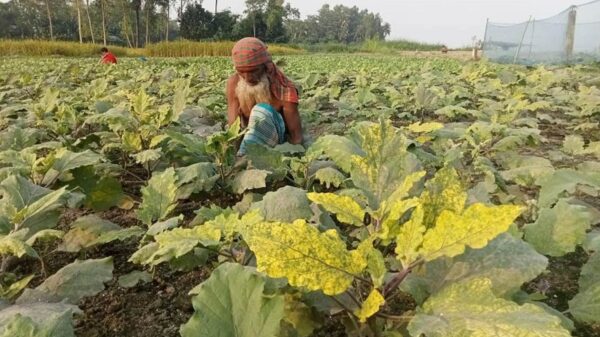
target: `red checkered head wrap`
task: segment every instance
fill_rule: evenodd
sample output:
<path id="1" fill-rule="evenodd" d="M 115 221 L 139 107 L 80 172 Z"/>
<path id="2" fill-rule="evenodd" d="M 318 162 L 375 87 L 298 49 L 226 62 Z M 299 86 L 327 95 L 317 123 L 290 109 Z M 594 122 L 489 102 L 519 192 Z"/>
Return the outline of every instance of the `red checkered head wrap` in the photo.
<path id="1" fill-rule="evenodd" d="M 232 50 L 232 56 L 233 62 L 236 67 L 254 67 L 265 64 L 271 88 L 272 93 L 276 99 L 287 102 L 298 103 L 298 93 L 293 82 L 286 77 L 277 67 L 273 62 L 267 47 L 261 40 L 252 37 L 248 37 L 240 40 L 235 44 Z"/>

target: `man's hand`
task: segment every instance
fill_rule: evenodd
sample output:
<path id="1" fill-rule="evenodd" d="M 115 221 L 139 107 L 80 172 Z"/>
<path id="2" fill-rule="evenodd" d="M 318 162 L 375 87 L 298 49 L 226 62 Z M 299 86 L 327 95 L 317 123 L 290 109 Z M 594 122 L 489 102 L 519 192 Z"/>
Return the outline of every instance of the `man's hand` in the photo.
<path id="1" fill-rule="evenodd" d="M 297 103 L 283 102 L 283 113 L 284 119 L 289 136 L 288 141 L 292 144 L 301 144 L 303 140 L 302 137 L 302 128 L 299 115 Z"/>

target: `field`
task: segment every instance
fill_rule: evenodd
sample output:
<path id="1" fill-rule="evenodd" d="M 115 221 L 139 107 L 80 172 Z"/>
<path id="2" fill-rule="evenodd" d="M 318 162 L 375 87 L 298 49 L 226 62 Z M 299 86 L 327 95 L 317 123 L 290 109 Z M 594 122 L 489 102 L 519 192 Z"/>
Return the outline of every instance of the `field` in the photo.
<path id="1" fill-rule="evenodd" d="M 98 66 L 96 60 L 75 58 L 4 58 L 0 66 L 0 336 L 71 337 L 313 336 L 456 337 L 483 336 L 561 336 L 600 337 L 600 70 L 597 66 L 523 67 L 464 61 L 452 58 L 362 55 L 299 55 L 276 57 L 276 62 L 302 88 L 300 109 L 306 135 L 305 146 L 285 144 L 273 148 L 249 147 L 247 157 L 236 158 L 236 145 L 244 134 L 237 124 L 225 128 L 225 83 L 233 68 L 228 57 L 120 59 L 118 66 Z"/>

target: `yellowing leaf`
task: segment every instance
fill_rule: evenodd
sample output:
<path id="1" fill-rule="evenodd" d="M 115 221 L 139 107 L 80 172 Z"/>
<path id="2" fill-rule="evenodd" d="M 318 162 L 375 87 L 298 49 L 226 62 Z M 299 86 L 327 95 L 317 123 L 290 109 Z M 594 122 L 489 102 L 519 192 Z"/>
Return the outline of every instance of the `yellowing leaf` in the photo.
<path id="1" fill-rule="evenodd" d="M 377 249 L 373 247 L 373 242 L 376 238 L 376 236 L 372 235 L 360 243 L 356 250 L 352 251 L 351 254 L 355 256 L 354 260 L 359 260 L 363 259 L 367 261 L 367 265 L 366 270 L 370 275 L 375 287 L 380 287 L 384 282 L 384 278 L 387 271 L 383 254 Z"/>
<path id="2" fill-rule="evenodd" d="M 444 127 L 444 124 L 436 122 L 430 122 L 421 124 L 421 122 L 417 122 L 412 124 L 407 127 L 408 130 L 414 133 L 427 133 L 440 129 Z"/>
<path id="3" fill-rule="evenodd" d="M 272 223 L 264 222 L 241 227 L 241 232 L 244 239 L 255 254 L 257 259 L 257 269 L 273 278 L 286 277 L 291 285 L 298 287 L 304 287 L 310 290 L 321 290 L 328 295 L 336 295 L 345 291 L 352 283 L 354 277 L 365 269 L 367 262 L 361 254 L 354 254 L 346 249 L 346 243 L 340 239 L 335 230 L 330 230 L 323 233 L 303 220 L 298 220 L 291 224 L 278 222 Z"/>
<path id="4" fill-rule="evenodd" d="M 397 255 L 397 259 L 400 260 L 404 268 L 406 268 L 419 257 L 418 249 L 423 242 L 423 234 L 426 229 L 423 223 L 424 216 L 422 207 L 418 206 L 413 212 L 410 220 L 403 224 L 396 239 L 396 247 L 395 251 Z"/>
<path id="5" fill-rule="evenodd" d="M 521 207 L 509 205 L 493 206 L 489 206 L 478 203 L 470 206 L 464 213 L 460 214 L 445 210 L 441 213 L 436 222 L 436 226 L 425 233 L 422 248 L 418 251 L 428 261 L 444 256 L 452 257 L 463 253 L 466 246 L 474 248 L 482 248 L 491 240 L 501 233 L 505 232 L 521 212 Z"/>
<path id="6" fill-rule="evenodd" d="M 338 220 L 341 222 L 357 226 L 362 226 L 365 213 L 361 206 L 349 196 L 343 196 L 332 193 L 308 193 L 309 200 L 321 205 L 329 212 L 336 214 Z"/>
<path id="7" fill-rule="evenodd" d="M 528 303 L 521 305 L 498 297 L 493 293 L 491 288 L 492 282 L 484 277 L 452 284 L 428 299 L 408 326 L 411 336 L 446 337 L 561 337 L 571 337 L 570 332 L 562 327 L 560 318 L 549 313 L 541 307 Z"/>
<path id="8" fill-rule="evenodd" d="M 354 313 L 359 319 L 359 321 L 363 323 L 367 321 L 365 320 L 370 317 L 379 311 L 380 306 L 384 304 L 385 300 L 383 296 L 375 289 L 373 289 L 367 298 L 363 303 L 360 309 Z"/>
<path id="9" fill-rule="evenodd" d="M 458 176 L 457 172 L 453 168 L 447 167 L 438 171 L 433 179 L 427 183 L 427 187 L 421 196 L 421 201 L 424 208 L 424 225 L 428 228 L 432 227 L 437 217 L 445 210 L 451 211 L 455 213 L 462 213 L 467 199 L 467 194 L 464 190 Z"/>

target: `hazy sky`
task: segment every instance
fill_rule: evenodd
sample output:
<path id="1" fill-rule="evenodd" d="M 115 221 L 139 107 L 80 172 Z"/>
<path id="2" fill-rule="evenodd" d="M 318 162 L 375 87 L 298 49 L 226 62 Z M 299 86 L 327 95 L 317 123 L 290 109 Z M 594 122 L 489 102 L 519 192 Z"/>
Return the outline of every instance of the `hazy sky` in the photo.
<path id="1" fill-rule="evenodd" d="M 331 5 L 342 4 L 348 6 L 356 6 L 380 13 L 385 22 L 390 23 L 392 30 L 390 38 L 406 38 L 426 42 L 442 42 L 451 47 L 458 47 L 470 44 L 473 34 L 482 39 L 484 33 L 486 18 L 494 22 L 514 23 L 527 21 L 530 15 L 537 19 L 548 17 L 558 13 L 574 4 L 579 4 L 587 2 L 586 0 L 460 0 L 339 0 L 330 1 L 317 0 L 285 0 L 298 8 L 303 16 L 315 14 L 325 2 Z M 245 9 L 244 0 L 219 0 L 219 10 L 230 8 L 234 13 L 241 13 Z M 205 0 L 204 5 L 212 10 L 214 6 L 214 0 Z"/>

